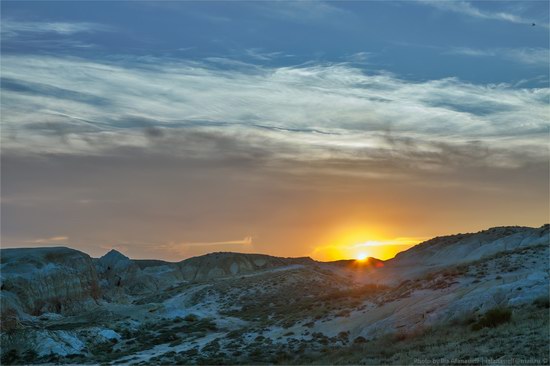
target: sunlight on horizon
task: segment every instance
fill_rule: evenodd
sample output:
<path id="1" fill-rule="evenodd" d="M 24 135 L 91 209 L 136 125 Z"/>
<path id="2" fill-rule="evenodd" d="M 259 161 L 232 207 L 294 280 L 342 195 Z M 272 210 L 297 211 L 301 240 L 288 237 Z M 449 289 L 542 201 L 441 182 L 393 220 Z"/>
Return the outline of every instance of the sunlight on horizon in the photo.
<path id="1" fill-rule="evenodd" d="M 419 237 L 399 237 L 391 238 L 381 230 L 378 230 L 355 225 L 343 226 L 333 230 L 327 237 L 326 244 L 316 246 L 311 254 L 314 259 L 324 261 L 328 261 L 348 259 L 355 259 L 359 261 L 363 261 L 370 257 L 376 258 L 382 260 L 391 259 L 400 252 L 404 251 L 425 240 L 427 238 Z"/>
<path id="2" fill-rule="evenodd" d="M 368 257 L 368 255 L 367 254 L 362 252 L 363 253 L 359 253 L 356 258 L 359 261 L 365 261 Z"/>

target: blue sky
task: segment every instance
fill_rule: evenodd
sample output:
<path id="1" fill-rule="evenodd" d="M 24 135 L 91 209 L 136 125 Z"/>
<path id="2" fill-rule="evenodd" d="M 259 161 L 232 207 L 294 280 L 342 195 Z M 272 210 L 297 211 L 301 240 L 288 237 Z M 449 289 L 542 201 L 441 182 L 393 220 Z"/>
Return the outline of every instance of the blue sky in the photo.
<path id="1" fill-rule="evenodd" d="M 203 59 L 207 57 L 224 57 L 274 66 L 290 66 L 311 62 L 350 63 L 367 71 L 389 71 L 408 79 L 418 80 L 449 77 L 457 77 L 463 80 L 486 83 L 511 83 L 531 79 L 529 86 L 544 85 L 547 72 L 548 22 L 548 3 L 544 1 L 505 2 L 491 1 L 466 2 L 458 1 L 386 2 L 376 1 L 354 2 L 134 2 L 130 1 L 108 2 L 27 2 L 7 2 L 3 3 L 3 21 L 16 27 L 19 22 L 34 23 L 33 30 L 15 32 L 17 36 L 3 38 L 3 53 L 50 53 L 82 56 L 97 59 L 146 56 L 180 59 Z M 83 28 L 65 32 L 48 31 L 47 23 L 80 24 Z"/>
<path id="2" fill-rule="evenodd" d="M 75 246 L 97 254 L 109 247 L 124 247 L 131 255 L 149 257 L 160 249 L 162 258 L 193 255 L 215 250 L 257 251 L 281 255 L 321 254 L 330 231 L 340 226 L 367 226 L 374 238 L 387 242 L 400 237 L 423 237 L 506 224 L 538 225 L 548 221 L 549 9 L 548 1 L 423 1 L 300 1 L 199 2 L 167 1 L 2 1 L 2 207 L 3 241 L 15 246 L 55 243 Z"/>

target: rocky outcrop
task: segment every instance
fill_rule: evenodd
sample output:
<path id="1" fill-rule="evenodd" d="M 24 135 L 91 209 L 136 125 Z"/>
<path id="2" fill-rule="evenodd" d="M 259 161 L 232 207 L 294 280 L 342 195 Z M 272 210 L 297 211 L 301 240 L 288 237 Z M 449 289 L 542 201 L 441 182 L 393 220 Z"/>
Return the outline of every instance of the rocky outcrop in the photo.
<path id="1" fill-rule="evenodd" d="M 311 264 L 316 263 L 310 257 L 296 258 L 283 258 L 258 254 L 249 254 L 226 252 L 217 252 L 198 257 L 191 258 L 178 263 L 184 278 L 189 281 L 203 281 L 215 278 L 240 275 L 250 273 L 257 271 L 266 270 L 296 264 Z"/>
<path id="2" fill-rule="evenodd" d="M 134 296 L 154 294 L 174 286 L 193 281 L 207 281 L 215 278 L 240 275 L 296 264 L 316 263 L 311 258 L 281 258 L 264 255 L 233 253 L 215 253 L 188 259 L 178 263 L 160 261 L 132 260 L 116 250 L 112 250 L 99 259 L 92 259 L 86 254 L 76 250 L 62 247 L 47 248 L 2 249 L 2 323 L 4 328 L 13 328 L 18 326 L 21 318 L 30 315 L 36 316 L 45 312 L 58 313 L 66 313 L 79 308 L 83 303 L 99 300 L 120 303 L 130 303 Z"/>
<path id="3" fill-rule="evenodd" d="M 27 314 L 34 315 L 39 315 L 45 312 L 65 313 L 75 311 L 85 303 L 94 302 L 101 297 L 97 274 L 92 259 L 86 254 L 76 250 L 62 247 L 53 247 L 51 248 L 3 249 L 1 260 L 2 265 L 1 278 L 2 324 L 9 327 L 16 326 L 19 319 Z"/>
<path id="4" fill-rule="evenodd" d="M 178 266 L 171 263 L 159 261 L 151 261 L 150 265 L 132 260 L 115 250 L 112 250 L 96 261 L 96 266 L 104 296 L 110 301 L 125 302 L 130 301 L 130 296 L 147 294 L 155 292 L 184 281 Z"/>
<path id="5" fill-rule="evenodd" d="M 497 227 L 475 233 L 461 234 L 433 238 L 414 247 L 406 251 L 397 254 L 395 258 L 392 262 L 404 264 L 408 262 L 417 262 L 420 260 L 425 264 L 445 264 L 463 262 L 475 260 L 502 251 L 512 250 L 525 245 L 535 245 L 539 243 L 548 243 L 549 225 L 545 225 L 539 228 L 519 227 L 520 226 L 508 227 Z"/>
<path id="6" fill-rule="evenodd" d="M 546 224 L 538 228 L 514 226 L 508 227 L 497 227 L 475 233 L 460 234 L 433 238 L 417 245 L 406 251 L 397 254 L 395 258 L 389 260 L 384 263 L 384 268 L 379 271 L 374 278 L 383 283 L 396 283 L 406 279 L 410 279 L 444 267 L 467 263 L 486 258 L 501 252 L 505 252 L 528 246 L 547 245 L 550 241 L 550 225 Z"/>

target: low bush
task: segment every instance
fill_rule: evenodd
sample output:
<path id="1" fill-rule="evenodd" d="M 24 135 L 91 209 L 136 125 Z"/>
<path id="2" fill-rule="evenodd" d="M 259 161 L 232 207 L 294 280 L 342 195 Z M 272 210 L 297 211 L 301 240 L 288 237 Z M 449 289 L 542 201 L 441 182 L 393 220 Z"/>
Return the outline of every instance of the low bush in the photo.
<path id="1" fill-rule="evenodd" d="M 550 299 L 547 297 L 540 297 L 536 299 L 533 302 L 534 305 L 540 308 L 549 308 L 550 306 Z"/>
<path id="2" fill-rule="evenodd" d="M 450 323 L 452 325 L 463 325 L 467 326 L 472 324 L 476 322 L 477 318 L 474 310 L 473 309 L 459 314 L 452 319 Z"/>
<path id="3" fill-rule="evenodd" d="M 493 328 L 510 321 L 512 316 L 512 312 L 509 308 L 499 307 L 498 308 L 494 308 L 486 312 L 477 322 L 472 325 L 472 330 L 479 330 L 486 327 Z"/>
<path id="4" fill-rule="evenodd" d="M 1 363 L 4 364 L 17 364 L 19 359 L 19 356 L 17 350 L 13 349 L 11 349 L 3 354 L 1 358 Z"/>
<path id="5" fill-rule="evenodd" d="M 198 316 L 197 316 L 194 314 L 187 314 L 189 315 L 185 316 L 184 320 L 188 322 L 193 322 L 198 320 Z"/>
<path id="6" fill-rule="evenodd" d="M 96 356 L 102 356 L 113 352 L 113 346 L 111 342 L 107 341 L 106 341 L 96 345 L 92 351 L 92 354 Z"/>
<path id="7" fill-rule="evenodd" d="M 25 363 L 34 363 L 34 362 L 38 357 L 38 355 L 36 351 L 30 349 L 23 353 L 23 357 L 22 358 Z"/>

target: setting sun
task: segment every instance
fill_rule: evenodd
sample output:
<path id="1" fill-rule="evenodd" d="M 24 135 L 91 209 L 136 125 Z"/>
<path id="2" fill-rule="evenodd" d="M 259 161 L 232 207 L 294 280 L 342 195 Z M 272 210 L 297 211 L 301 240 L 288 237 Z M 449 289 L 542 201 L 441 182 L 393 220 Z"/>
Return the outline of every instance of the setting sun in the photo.
<path id="1" fill-rule="evenodd" d="M 385 260 L 392 258 L 398 253 L 409 248 L 425 239 L 423 238 L 399 237 L 392 238 L 385 232 L 371 227 L 367 228 L 360 225 L 355 224 L 339 226 L 330 231 L 325 238 L 326 244 L 317 246 L 311 254 L 313 258 L 321 260 L 337 260 L 354 258 L 359 261 L 364 261 L 369 257 Z"/>
<path id="2" fill-rule="evenodd" d="M 363 253 L 360 253 L 358 254 L 356 259 L 359 261 L 363 261 L 367 259 L 368 258 L 367 254 Z"/>

